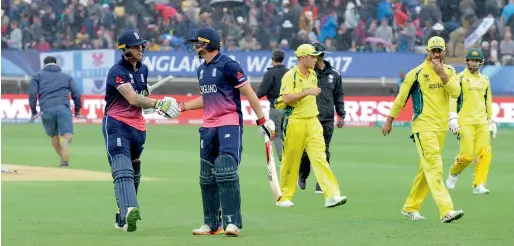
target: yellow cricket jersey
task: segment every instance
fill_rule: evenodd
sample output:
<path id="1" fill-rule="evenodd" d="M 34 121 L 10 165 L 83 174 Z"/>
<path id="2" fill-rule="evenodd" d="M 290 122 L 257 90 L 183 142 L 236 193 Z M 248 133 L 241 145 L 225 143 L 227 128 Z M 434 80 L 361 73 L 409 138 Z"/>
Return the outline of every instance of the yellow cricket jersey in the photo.
<path id="1" fill-rule="evenodd" d="M 473 74 L 466 68 L 463 72 L 459 73 L 457 77 L 461 87 L 461 91 L 459 97 L 456 99 L 450 99 L 450 112 L 457 112 L 459 116 L 459 125 L 483 124 L 487 124 L 489 119 L 492 117 L 492 97 L 489 79 L 478 71 L 477 74 Z"/>
<path id="2" fill-rule="evenodd" d="M 444 65 L 446 74 L 450 80 L 444 86 L 442 80 L 431 66 L 427 58 L 421 65 L 409 71 L 404 80 L 390 112 L 390 116 L 396 118 L 410 97 L 412 98 L 414 114 L 412 120 L 412 132 L 415 133 L 425 131 L 448 131 L 449 97 L 456 98 L 460 95 L 460 87 L 457 80 L 457 75 L 454 67 L 450 65 Z"/>
<path id="3" fill-rule="evenodd" d="M 318 83 L 317 76 L 313 69 L 309 69 L 309 74 L 306 78 L 298 69 L 296 65 L 294 68 L 285 73 L 281 81 L 280 97 L 277 100 L 276 105 L 275 103 L 277 109 L 286 109 L 286 114 L 290 119 L 301 118 L 308 118 L 317 116 L 319 113 L 316 102 L 316 97 L 311 95 L 305 97 L 299 100 L 295 103 L 291 105 L 286 105 L 282 100 L 282 95 L 289 94 L 298 93 L 311 88 L 317 87 Z"/>

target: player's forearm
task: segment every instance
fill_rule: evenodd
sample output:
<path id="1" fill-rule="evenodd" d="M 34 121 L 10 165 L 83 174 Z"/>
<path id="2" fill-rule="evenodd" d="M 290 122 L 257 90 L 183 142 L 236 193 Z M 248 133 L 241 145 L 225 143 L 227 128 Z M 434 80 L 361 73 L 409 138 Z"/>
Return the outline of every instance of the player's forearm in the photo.
<path id="1" fill-rule="evenodd" d="M 486 100 L 486 104 L 487 116 L 489 120 L 492 119 L 492 96 L 490 90 L 490 88 L 488 88 L 487 98 Z"/>
<path id="2" fill-rule="evenodd" d="M 449 79 L 449 77 L 444 73 L 441 75 L 439 75 L 443 84 L 446 85 L 448 83 Z"/>
<path id="3" fill-rule="evenodd" d="M 399 94 L 397 97 L 394 101 L 389 114 L 393 119 L 397 117 L 405 105 L 406 102 L 408 97 L 408 94 L 405 95 L 401 90 Z"/>
<path id="4" fill-rule="evenodd" d="M 456 99 L 459 97 L 460 93 L 461 92 L 460 87 L 456 80 L 451 79 L 449 82 L 444 85 L 444 88 L 447 92 L 451 98 Z"/>
<path id="5" fill-rule="evenodd" d="M 251 86 L 248 83 L 239 88 L 239 89 L 249 102 L 251 107 L 256 114 L 259 120 L 260 119 L 264 117 L 261 106 L 260 101 Z"/>
<path id="6" fill-rule="evenodd" d="M 157 101 L 154 99 L 143 96 L 142 95 L 134 94 L 132 100 L 129 100 L 129 103 L 134 106 L 145 109 L 150 108 L 154 108 L 155 105 Z"/>
<path id="7" fill-rule="evenodd" d="M 246 96 L 248 101 L 249 101 L 251 107 L 256 114 L 257 118 L 260 119 L 264 117 L 264 113 L 263 115 L 261 104 L 260 101 L 255 93 L 248 93 L 251 95 Z"/>
<path id="8" fill-rule="evenodd" d="M 180 105 L 182 111 L 191 110 L 195 110 L 204 108 L 203 107 L 203 99 L 201 96 L 199 97 L 187 102 L 179 104 L 179 107 Z"/>
<path id="9" fill-rule="evenodd" d="M 304 91 L 296 93 L 288 94 L 283 95 L 283 99 L 284 103 L 288 104 L 289 105 L 294 104 L 298 101 L 302 99 L 308 95 L 305 91 Z"/>
<path id="10" fill-rule="evenodd" d="M 452 113 L 456 113 L 457 109 L 457 99 L 451 98 L 450 96 L 449 103 L 449 112 Z"/>

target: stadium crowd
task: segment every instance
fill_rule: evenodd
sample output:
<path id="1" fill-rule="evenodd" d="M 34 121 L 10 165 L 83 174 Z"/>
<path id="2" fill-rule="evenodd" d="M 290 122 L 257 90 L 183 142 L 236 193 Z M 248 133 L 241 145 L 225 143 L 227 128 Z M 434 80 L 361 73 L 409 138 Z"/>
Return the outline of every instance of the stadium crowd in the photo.
<path id="1" fill-rule="evenodd" d="M 422 52 L 423 44 L 434 35 L 442 36 L 448 43 L 448 56 L 462 56 L 464 52 L 464 41 L 486 17 L 494 17 L 496 21 L 480 41 L 487 56 L 487 64 L 511 63 L 514 55 L 514 44 L 511 31 L 514 27 L 514 0 L 245 0 L 241 6 L 227 7 L 211 7 L 208 0 L 2 0 L 2 48 L 49 50 L 114 48 L 117 35 L 126 28 L 137 28 L 149 41 L 149 51 L 165 50 L 181 51 L 186 49 L 185 41 L 197 28 L 208 25 L 215 27 L 222 33 L 225 51 L 237 51 L 270 50 L 274 48 L 293 49 L 304 43 L 323 42 L 329 51 L 380 52 Z"/>

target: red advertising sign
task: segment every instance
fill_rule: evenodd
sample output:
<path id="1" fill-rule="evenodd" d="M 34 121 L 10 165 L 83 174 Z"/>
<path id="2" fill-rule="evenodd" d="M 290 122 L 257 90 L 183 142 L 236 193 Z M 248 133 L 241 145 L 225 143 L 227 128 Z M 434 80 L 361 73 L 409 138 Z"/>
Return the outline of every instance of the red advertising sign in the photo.
<path id="1" fill-rule="evenodd" d="M 369 126 L 378 121 L 385 121 L 389 113 L 393 103 L 394 97 L 355 97 L 349 96 L 345 98 L 346 120 L 348 125 L 357 126 Z M 5 120 L 20 119 L 26 119 L 30 118 L 30 112 L 27 95 L 2 95 L 0 108 L 1 118 Z M 84 95 L 82 98 L 82 107 L 81 114 L 88 119 L 77 119 L 75 123 L 101 123 L 105 102 L 102 95 Z M 183 112 L 181 116 L 177 119 L 167 119 L 155 113 L 154 114 L 144 115 L 148 123 L 153 124 L 201 124 L 203 115 L 201 110 Z M 496 97 L 493 101 L 493 119 L 499 123 L 514 123 L 514 98 L 506 98 Z M 243 98 L 242 107 L 243 119 L 246 124 L 253 124 L 257 118 L 248 101 Z M 395 121 L 400 122 L 410 122 L 412 115 L 412 105 L 410 100 Z M 170 95 L 180 101 L 187 101 L 193 99 L 198 96 Z M 266 116 L 269 111 L 269 102 L 266 100 L 260 100 Z M 152 95 L 151 97 L 156 99 L 164 97 L 166 95 Z"/>

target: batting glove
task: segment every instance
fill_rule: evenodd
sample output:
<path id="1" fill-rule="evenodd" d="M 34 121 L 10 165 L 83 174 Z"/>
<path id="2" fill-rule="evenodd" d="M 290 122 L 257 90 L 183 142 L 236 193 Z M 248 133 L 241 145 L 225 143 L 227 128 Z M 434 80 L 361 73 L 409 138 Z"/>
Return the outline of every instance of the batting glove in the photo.
<path id="1" fill-rule="evenodd" d="M 450 113 L 449 116 L 449 126 L 450 130 L 453 134 L 458 135 L 460 134 L 460 127 L 458 123 L 458 117 L 457 113 Z"/>
<path id="2" fill-rule="evenodd" d="M 275 125 L 273 121 L 265 118 L 266 117 L 262 117 L 262 118 L 257 120 L 256 122 L 259 127 L 260 125 L 260 128 L 261 134 L 266 135 L 270 138 L 269 139 L 273 141 L 275 137 Z"/>
<path id="3" fill-rule="evenodd" d="M 496 138 L 497 131 L 497 127 L 496 123 L 493 120 L 489 120 L 489 129 L 490 133 L 493 138 Z"/>
<path id="4" fill-rule="evenodd" d="M 171 97 L 165 97 L 161 100 L 157 101 L 154 107 L 156 109 L 157 109 L 159 114 L 167 118 L 172 118 L 172 119 L 176 118 L 180 116 L 180 109 L 176 99 L 175 99 Z"/>

